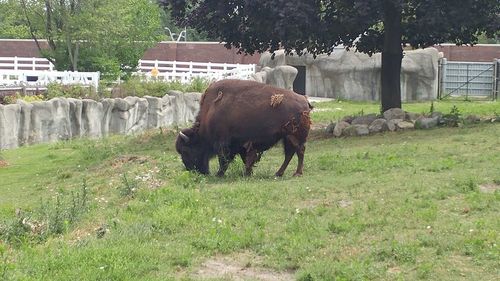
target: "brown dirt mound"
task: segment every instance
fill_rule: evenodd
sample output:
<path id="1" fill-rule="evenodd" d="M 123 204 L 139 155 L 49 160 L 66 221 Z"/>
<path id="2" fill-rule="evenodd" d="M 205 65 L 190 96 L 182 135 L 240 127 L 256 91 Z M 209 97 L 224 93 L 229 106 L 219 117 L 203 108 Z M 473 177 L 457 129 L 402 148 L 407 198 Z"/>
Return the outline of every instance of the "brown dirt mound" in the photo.
<path id="1" fill-rule="evenodd" d="M 205 261 L 195 273 L 194 277 L 202 279 L 209 279 L 213 278 L 216 279 L 221 278 L 238 281 L 243 280 L 279 281 L 294 280 L 294 275 L 289 272 L 278 272 L 268 269 L 260 267 L 255 267 L 249 262 L 245 262 L 239 257 L 218 257 Z"/>
<path id="2" fill-rule="evenodd" d="M 0 160 L 0 168 L 9 166 L 8 162 L 4 160 Z"/>
<path id="3" fill-rule="evenodd" d="M 500 190 L 500 185 L 495 183 L 490 183 L 492 184 L 484 184 L 479 186 L 479 190 L 484 193 L 493 193 L 498 190 Z"/>

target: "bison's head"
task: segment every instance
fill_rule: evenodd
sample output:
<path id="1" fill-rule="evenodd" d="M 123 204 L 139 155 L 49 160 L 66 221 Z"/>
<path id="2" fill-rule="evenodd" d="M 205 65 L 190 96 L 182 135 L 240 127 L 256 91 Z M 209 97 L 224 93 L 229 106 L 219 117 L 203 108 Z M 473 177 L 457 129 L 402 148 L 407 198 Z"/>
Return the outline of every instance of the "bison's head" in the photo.
<path id="1" fill-rule="evenodd" d="M 188 128 L 181 131 L 178 136 L 176 142 L 176 148 L 177 152 L 181 155 L 182 160 L 187 170 L 192 171 L 196 171 L 203 174 L 209 174 L 208 165 L 208 158 L 206 155 L 206 150 L 203 145 L 200 141 L 198 133 L 192 128 Z"/>

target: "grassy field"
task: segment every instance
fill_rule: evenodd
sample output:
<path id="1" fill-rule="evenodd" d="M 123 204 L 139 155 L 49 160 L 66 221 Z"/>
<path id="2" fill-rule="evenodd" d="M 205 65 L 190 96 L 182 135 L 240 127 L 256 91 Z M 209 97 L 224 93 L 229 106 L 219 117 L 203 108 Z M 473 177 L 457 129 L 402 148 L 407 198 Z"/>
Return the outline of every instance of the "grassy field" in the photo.
<path id="1" fill-rule="evenodd" d="M 355 102 L 341 101 L 332 101 L 330 102 L 323 102 L 314 104 L 316 112 L 314 115 L 314 121 L 323 123 L 331 121 L 335 121 L 347 115 L 356 115 L 372 113 L 380 114 L 380 104 L 378 103 Z M 494 101 L 475 102 L 455 100 L 432 101 L 432 106 L 434 111 L 438 111 L 444 113 L 449 113 L 452 107 L 456 106 L 463 115 L 477 114 L 483 116 L 490 116 L 495 114 L 500 114 L 500 102 Z M 407 103 L 403 104 L 403 109 L 406 111 L 416 113 L 429 113 L 431 109 L 431 102 Z"/>
<path id="2" fill-rule="evenodd" d="M 242 177 L 243 165 L 238 161 L 231 166 L 225 178 L 207 177 L 185 172 L 173 146 L 176 132 L 159 130 L 132 137 L 117 136 L 101 140 L 80 140 L 1 151 L 0 175 L 0 280 L 230 280 L 238 278 L 249 280 L 498 280 L 500 266 L 499 235 L 500 191 L 500 123 L 430 130 L 387 133 L 368 137 L 332 139 L 315 132 L 307 145 L 304 177 L 292 178 L 296 163 L 295 157 L 284 178 L 275 179 L 273 175 L 283 160 L 281 148 L 277 147 L 265 153 L 251 178 Z M 378 105 L 330 102 L 315 107 L 327 109 L 312 114 L 316 123 L 337 119 L 337 110 L 347 114 L 378 112 Z M 492 115 L 499 103 L 465 103 L 457 105 L 463 113 Z M 409 104 L 404 109 L 411 111 L 428 111 L 429 104 Z M 445 113 L 452 104 L 438 103 L 435 107 Z M 210 163 L 213 172 L 217 165 L 215 160 Z"/>

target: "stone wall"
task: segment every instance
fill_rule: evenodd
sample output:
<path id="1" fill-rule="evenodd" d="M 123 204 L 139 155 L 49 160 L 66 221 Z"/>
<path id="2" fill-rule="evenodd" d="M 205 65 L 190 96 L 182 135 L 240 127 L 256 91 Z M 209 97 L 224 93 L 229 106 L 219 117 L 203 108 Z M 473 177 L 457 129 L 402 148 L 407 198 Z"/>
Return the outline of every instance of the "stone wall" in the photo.
<path id="1" fill-rule="evenodd" d="M 139 98 L 135 97 L 129 97 L 122 99 L 105 99 L 101 101 L 58 98 L 43 102 L 27 103 L 22 101 L 9 105 L 0 105 L 0 149 L 15 148 L 24 145 L 52 142 L 82 137 L 98 138 L 107 136 L 111 134 L 132 134 L 153 128 L 185 124 L 194 120 L 199 108 L 200 93 L 183 93 L 176 91 L 171 91 L 162 98 L 150 97 Z"/>
<path id="2" fill-rule="evenodd" d="M 320 55 L 315 58 L 311 55 L 295 56 L 286 56 L 283 51 L 277 51 L 273 60 L 270 53 L 262 54 L 260 64 L 265 73 L 261 72 L 255 75 L 255 80 L 284 66 L 306 66 L 306 95 L 314 97 L 322 97 L 366 101 L 376 101 L 380 99 L 381 84 L 380 80 L 381 66 L 381 53 L 370 56 L 358 52 L 335 49 L 331 55 Z M 436 98 L 438 87 L 438 61 L 441 54 L 434 48 L 429 48 L 422 50 L 406 51 L 402 62 L 401 85 L 403 101 L 410 101 L 431 100 Z M 262 80 L 263 82 L 276 85 L 273 79 Z M 293 80 L 284 83 L 288 85 L 293 84 Z M 292 76 L 287 74 L 286 78 Z"/>

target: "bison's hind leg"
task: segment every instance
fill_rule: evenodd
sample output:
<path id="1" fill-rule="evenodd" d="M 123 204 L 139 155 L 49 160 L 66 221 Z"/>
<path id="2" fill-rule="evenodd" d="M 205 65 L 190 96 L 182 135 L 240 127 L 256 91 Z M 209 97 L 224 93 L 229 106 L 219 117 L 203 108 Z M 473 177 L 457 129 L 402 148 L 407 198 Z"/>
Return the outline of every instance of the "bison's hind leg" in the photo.
<path id="1" fill-rule="evenodd" d="M 285 157 L 284 161 L 279 170 L 274 174 L 278 177 L 284 176 L 283 175 L 288 165 L 296 151 L 294 143 L 295 137 L 291 136 L 286 136 L 283 140 Z"/>
<path id="2" fill-rule="evenodd" d="M 295 171 L 294 176 L 301 176 L 303 172 L 303 165 L 305 149 L 305 145 L 297 140 L 299 139 L 292 135 L 289 135 L 284 138 L 284 147 L 285 157 L 284 161 L 282 165 L 275 175 L 279 177 L 283 176 L 283 175 L 293 156 L 296 153 L 298 157 L 298 164 L 296 172 Z"/>

